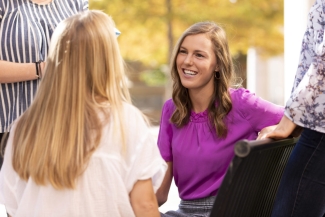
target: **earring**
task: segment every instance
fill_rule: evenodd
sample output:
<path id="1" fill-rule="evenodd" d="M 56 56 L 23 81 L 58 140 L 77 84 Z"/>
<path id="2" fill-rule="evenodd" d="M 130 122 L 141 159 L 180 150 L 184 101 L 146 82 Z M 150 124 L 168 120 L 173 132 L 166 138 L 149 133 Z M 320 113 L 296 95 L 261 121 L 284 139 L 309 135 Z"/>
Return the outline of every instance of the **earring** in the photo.
<path id="1" fill-rule="evenodd" d="M 220 72 L 219 71 L 215 71 L 215 75 L 213 76 L 217 79 L 220 79 Z"/>

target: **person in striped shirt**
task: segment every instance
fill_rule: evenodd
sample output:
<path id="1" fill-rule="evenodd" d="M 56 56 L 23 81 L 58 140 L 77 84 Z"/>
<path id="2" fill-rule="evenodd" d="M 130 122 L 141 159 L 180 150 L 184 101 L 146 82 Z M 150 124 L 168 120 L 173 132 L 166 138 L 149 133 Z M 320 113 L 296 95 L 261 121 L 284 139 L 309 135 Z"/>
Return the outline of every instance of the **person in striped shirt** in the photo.
<path id="1" fill-rule="evenodd" d="M 53 32 L 57 25 L 63 20 L 77 13 L 88 9 L 88 0 L 16 0 L 12 1 L 4 0 L 0 0 L 0 90 L 0 141 L 5 132 L 9 132 L 12 122 L 21 115 L 29 106 L 32 102 L 40 81 L 41 73 L 44 67 L 48 51 L 49 42 Z M 0 161 L 0 167 L 2 164 L 2 157 Z"/>

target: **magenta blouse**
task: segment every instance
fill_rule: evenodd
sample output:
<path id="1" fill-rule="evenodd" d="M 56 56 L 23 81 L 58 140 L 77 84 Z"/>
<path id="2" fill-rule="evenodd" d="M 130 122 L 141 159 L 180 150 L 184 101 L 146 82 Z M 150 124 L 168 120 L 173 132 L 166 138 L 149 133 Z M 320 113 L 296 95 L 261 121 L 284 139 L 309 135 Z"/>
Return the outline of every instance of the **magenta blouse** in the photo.
<path id="1" fill-rule="evenodd" d="M 171 99 L 165 102 L 163 107 L 158 140 L 158 144 L 162 157 L 168 162 L 173 161 L 173 174 L 175 182 L 178 188 L 180 198 L 184 200 L 189 200 L 202 198 L 215 195 L 219 188 L 226 173 L 228 167 L 234 155 L 234 145 L 238 140 L 245 139 L 252 140 L 256 139 L 258 132 L 264 127 L 277 124 L 283 116 L 284 108 L 266 101 L 245 89 L 241 88 L 239 89 L 230 89 L 233 106 L 226 119 L 226 123 L 228 128 L 228 134 L 226 138 L 219 138 L 209 122 L 207 112 L 197 113 L 192 112 L 190 118 L 190 122 L 182 128 L 178 128 L 169 121 L 174 110 L 175 106 Z"/>

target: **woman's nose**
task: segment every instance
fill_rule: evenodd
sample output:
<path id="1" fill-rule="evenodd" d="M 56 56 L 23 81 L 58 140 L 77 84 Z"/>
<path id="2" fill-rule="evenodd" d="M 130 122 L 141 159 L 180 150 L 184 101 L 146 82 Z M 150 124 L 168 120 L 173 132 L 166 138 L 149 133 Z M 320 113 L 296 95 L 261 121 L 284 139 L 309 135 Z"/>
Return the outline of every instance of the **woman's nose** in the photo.
<path id="1" fill-rule="evenodd" d="M 192 59 L 191 55 L 187 55 L 185 58 L 184 63 L 190 65 L 192 64 Z"/>

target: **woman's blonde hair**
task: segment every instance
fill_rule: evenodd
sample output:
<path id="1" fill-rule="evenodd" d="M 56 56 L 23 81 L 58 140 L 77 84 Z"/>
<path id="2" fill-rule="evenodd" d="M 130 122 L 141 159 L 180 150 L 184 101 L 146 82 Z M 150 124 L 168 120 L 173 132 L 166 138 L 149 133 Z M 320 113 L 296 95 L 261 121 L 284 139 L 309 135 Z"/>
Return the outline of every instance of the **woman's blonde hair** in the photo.
<path id="1" fill-rule="evenodd" d="M 124 136 L 123 125 L 123 102 L 130 103 L 130 98 L 125 78 L 124 63 L 120 53 L 114 30 L 114 22 L 110 17 L 102 12 L 93 10 L 80 13 L 67 19 L 58 26 L 54 33 L 52 38 L 44 76 L 31 107 L 20 117 L 16 127 L 13 143 L 13 167 L 22 179 L 32 178 L 37 184 L 42 185 L 49 183 L 57 189 L 75 187 L 75 180 L 83 173 L 92 154 L 100 144 L 103 116 L 105 120 L 113 121 L 113 128 L 123 141 Z M 114 120 L 109 120 L 110 116 Z"/>
<path id="2" fill-rule="evenodd" d="M 189 96 L 188 91 L 182 84 L 177 69 L 176 60 L 181 45 L 186 37 L 190 35 L 205 34 L 211 41 L 216 58 L 220 76 L 214 78 L 214 91 L 213 96 L 208 107 L 208 113 L 210 121 L 215 128 L 217 135 L 221 137 L 226 137 L 227 133 L 227 127 L 224 121 L 225 118 L 232 108 L 232 104 L 229 89 L 233 82 L 234 78 L 234 70 L 232 58 L 229 49 L 225 31 L 219 26 L 213 22 L 207 22 L 199 22 L 189 27 L 182 35 L 178 41 L 174 49 L 171 60 L 171 74 L 173 81 L 173 91 L 172 96 L 176 109 L 171 118 L 171 122 L 175 124 L 176 126 L 181 127 L 185 125 L 189 122 L 192 106 L 191 100 Z"/>

